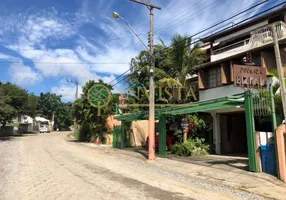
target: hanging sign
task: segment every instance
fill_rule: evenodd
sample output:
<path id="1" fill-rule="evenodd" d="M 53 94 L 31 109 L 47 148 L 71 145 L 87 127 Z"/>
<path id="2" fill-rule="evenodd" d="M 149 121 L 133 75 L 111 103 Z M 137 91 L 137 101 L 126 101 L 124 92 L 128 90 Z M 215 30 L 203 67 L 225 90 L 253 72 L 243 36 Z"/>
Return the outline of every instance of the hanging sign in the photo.
<path id="1" fill-rule="evenodd" d="M 252 88 L 265 88 L 267 85 L 267 79 L 266 72 L 266 68 L 262 67 L 253 66 L 239 65 L 234 65 L 233 68 L 234 85 L 235 87 Z"/>
<path id="2" fill-rule="evenodd" d="M 171 124 L 169 128 L 169 130 L 174 131 L 178 130 L 178 124 L 174 123 L 175 124 Z"/>
<path id="3" fill-rule="evenodd" d="M 183 118 L 181 122 L 181 128 L 186 129 L 184 128 L 188 128 L 188 124 L 189 125 L 186 118 Z"/>

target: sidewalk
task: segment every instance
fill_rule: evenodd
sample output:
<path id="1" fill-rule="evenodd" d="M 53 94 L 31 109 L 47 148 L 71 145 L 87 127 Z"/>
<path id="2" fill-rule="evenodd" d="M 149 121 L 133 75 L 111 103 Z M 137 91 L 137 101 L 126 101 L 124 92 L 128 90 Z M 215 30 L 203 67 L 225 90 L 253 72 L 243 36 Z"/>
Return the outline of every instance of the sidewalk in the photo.
<path id="1" fill-rule="evenodd" d="M 146 159 L 146 155 L 144 151 L 131 149 L 119 149 L 113 148 L 109 145 L 97 145 L 90 143 L 81 143 L 82 145 L 100 150 L 116 156 L 116 157 L 125 159 L 130 160 L 133 162 L 143 162 L 149 165 L 166 171 L 179 173 L 183 176 L 192 178 L 196 178 L 206 182 L 225 186 L 256 194 L 267 198 L 276 199 L 286 199 L 286 185 L 275 177 L 264 173 L 254 173 L 241 169 L 235 167 L 212 164 L 207 166 L 199 162 L 197 164 L 194 162 L 185 162 L 183 157 L 178 158 L 174 158 L 174 156 L 163 158 L 158 156 L 155 161 L 149 161 Z"/>

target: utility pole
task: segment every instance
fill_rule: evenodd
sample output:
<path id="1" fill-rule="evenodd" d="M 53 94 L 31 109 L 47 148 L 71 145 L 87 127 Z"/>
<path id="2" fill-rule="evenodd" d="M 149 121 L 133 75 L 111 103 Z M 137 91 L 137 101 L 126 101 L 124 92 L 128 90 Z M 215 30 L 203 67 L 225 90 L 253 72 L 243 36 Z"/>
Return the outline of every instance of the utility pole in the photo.
<path id="1" fill-rule="evenodd" d="M 154 33 L 153 34 L 154 28 L 154 8 L 160 10 L 161 10 L 161 8 L 150 3 L 150 0 L 147 1 L 146 3 L 139 0 L 129 0 L 131 1 L 145 6 L 149 9 L 150 13 L 150 29 L 149 38 L 150 36 L 149 44 L 150 64 L 150 71 L 149 92 L 149 133 L 148 154 L 148 159 L 150 160 L 154 160 L 155 158 L 155 99 L 154 78 L 155 69 L 154 48 L 154 41 L 153 37 Z"/>
<path id="2" fill-rule="evenodd" d="M 74 80 L 71 80 L 67 79 L 67 82 L 75 84 L 76 86 L 75 100 L 79 99 L 78 98 L 78 81 Z"/>
<path id="3" fill-rule="evenodd" d="M 275 54 L 277 67 L 278 72 L 279 76 L 280 87 L 280 91 L 282 99 L 283 109 L 285 124 L 286 122 L 286 91 L 284 77 L 284 71 L 282 65 L 280 53 L 277 30 L 275 24 L 272 24 L 272 28 L 273 38 Z"/>
<path id="4" fill-rule="evenodd" d="M 77 101 L 78 97 L 78 82 L 76 82 L 76 91 L 75 98 Z"/>
<path id="5" fill-rule="evenodd" d="M 67 82 L 72 83 L 76 85 L 75 100 L 76 101 L 78 98 L 78 81 L 74 80 L 71 80 L 67 79 Z M 74 119 L 74 130 L 75 128 L 74 132 L 76 132 L 78 128 L 77 124 L 77 120 L 75 116 Z M 75 104 L 75 102 L 73 103 Z"/>

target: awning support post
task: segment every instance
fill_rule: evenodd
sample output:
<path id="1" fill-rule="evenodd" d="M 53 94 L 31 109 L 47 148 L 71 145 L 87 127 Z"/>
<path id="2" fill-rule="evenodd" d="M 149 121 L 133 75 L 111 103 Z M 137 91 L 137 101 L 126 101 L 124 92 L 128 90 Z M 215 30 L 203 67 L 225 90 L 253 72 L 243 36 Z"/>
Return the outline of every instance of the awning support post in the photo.
<path id="1" fill-rule="evenodd" d="M 125 121 L 122 121 L 121 124 L 121 148 L 124 148 L 125 146 L 125 133 L 126 135 L 125 130 Z"/>
<path id="2" fill-rule="evenodd" d="M 166 149 L 166 119 L 164 115 L 160 115 L 162 116 L 159 116 L 159 155 L 165 155 L 167 154 Z"/>
<path id="3" fill-rule="evenodd" d="M 257 156 L 256 152 L 255 137 L 255 129 L 254 120 L 253 105 L 253 101 L 252 96 L 250 91 L 246 91 L 248 92 L 245 92 L 245 108 L 246 122 L 247 136 L 247 140 L 249 164 L 249 170 L 253 172 L 258 172 Z"/>

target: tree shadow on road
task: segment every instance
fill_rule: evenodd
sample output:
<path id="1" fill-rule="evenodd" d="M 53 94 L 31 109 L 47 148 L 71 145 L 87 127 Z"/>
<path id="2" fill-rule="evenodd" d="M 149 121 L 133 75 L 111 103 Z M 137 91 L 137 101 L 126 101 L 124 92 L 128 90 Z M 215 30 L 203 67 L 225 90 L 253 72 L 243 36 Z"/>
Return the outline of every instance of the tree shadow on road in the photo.
<path id="1" fill-rule="evenodd" d="M 148 152 L 144 151 L 146 150 L 138 149 L 134 149 L 133 151 L 140 154 L 146 158 L 147 160 L 148 158 Z"/>
<path id="2" fill-rule="evenodd" d="M 224 168 L 229 170 L 233 169 L 237 169 L 245 171 L 248 171 L 249 169 L 248 163 L 248 159 L 235 158 L 235 157 L 231 159 L 219 159 L 214 157 L 208 158 L 210 157 L 199 156 L 183 157 L 169 156 L 168 158 L 172 160 L 177 160 L 182 162 L 194 164 L 209 167 L 213 167 L 222 169 Z"/>
<path id="3" fill-rule="evenodd" d="M 35 133 L 27 133 L 23 134 L 19 134 L 15 135 L 17 134 L 13 135 L 1 135 L 0 137 L 0 141 L 7 141 L 12 140 L 16 138 L 23 137 L 32 136 L 36 136 L 39 134 Z"/>
<path id="4" fill-rule="evenodd" d="M 9 141 L 15 139 L 12 137 L 7 136 L 9 137 L 6 136 L 1 136 L 0 139 L 0 141 Z"/>

